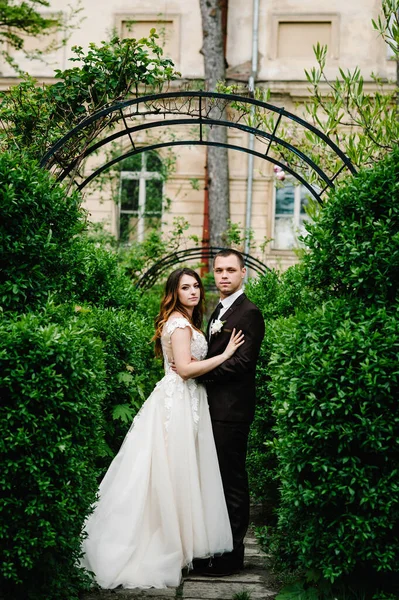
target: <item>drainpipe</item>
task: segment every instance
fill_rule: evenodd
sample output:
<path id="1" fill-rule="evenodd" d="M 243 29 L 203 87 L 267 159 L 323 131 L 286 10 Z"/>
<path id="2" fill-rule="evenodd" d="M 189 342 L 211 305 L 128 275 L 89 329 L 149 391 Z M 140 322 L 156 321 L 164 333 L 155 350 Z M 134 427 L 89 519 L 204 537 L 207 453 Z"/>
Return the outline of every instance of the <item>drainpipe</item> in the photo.
<path id="1" fill-rule="evenodd" d="M 258 65 L 258 44 L 259 22 L 259 0 L 253 0 L 253 14 L 252 37 L 252 58 L 251 73 L 248 82 L 248 88 L 251 93 L 253 93 L 255 88 L 255 82 L 257 77 Z M 245 253 L 249 253 L 250 247 L 250 237 L 249 233 L 251 226 L 253 191 L 253 179 L 254 155 L 249 152 L 248 157 L 247 190 L 246 199 L 246 209 L 245 228 L 246 232 L 244 250 Z M 253 134 L 249 134 L 248 147 L 250 151 L 254 151 L 255 139 Z M 251 117 L 253 118 L 255 111 L 255 107 L 251 106 Z M 248 271 L 247 273 L 246 280 L 248 277 Z"/>

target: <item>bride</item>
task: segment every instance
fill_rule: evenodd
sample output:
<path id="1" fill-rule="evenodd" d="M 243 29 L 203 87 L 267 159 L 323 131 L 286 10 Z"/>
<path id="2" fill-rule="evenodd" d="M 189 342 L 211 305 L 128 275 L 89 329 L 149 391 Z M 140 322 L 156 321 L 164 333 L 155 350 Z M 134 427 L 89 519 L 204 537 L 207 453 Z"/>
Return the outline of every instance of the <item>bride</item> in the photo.
<path id="1" fill-rule="evenodd" d="M 169 277 L 156 322 L 155 342 L 156 352 L 164 358 L 165 375 L 158 383 L 134 419 L 121 447 L 100 485 L 98 501 L 85 524 L 86 536 L 84 540 L 82 565 L 94 573 L 97 583 L 103 588 L 114 588 L 120 585 L 126 588 L 136 588 L 179 586 L 182 568 L 192 566 L 193 558 L 203 558 L 233 550 L 232 537 L 215 448 L 205 388 L 194 379 L 213 369 L 229 358 L 244 341 L 242 333 L 233 331 L 228 346 L 222 354 L 206 360 L 207 342 L 201 330 L 203 311 L 204 289 L 198 274 L 189 268 L 175 270 Z M 174 359 L 177 374 L 169 367 Z"/>

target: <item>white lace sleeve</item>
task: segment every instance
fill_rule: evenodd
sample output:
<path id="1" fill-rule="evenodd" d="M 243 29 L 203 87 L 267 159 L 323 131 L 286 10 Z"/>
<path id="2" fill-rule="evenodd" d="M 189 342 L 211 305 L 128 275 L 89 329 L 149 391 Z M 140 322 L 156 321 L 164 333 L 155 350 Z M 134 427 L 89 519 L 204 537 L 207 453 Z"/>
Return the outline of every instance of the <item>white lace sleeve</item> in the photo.
<path id="1" fill-rule="evenodd" d="M 173 320 L 167 322 L 166 327 L 166 331 L 170 337 L 177 328 L 181 328 L 190 327 L 192 330 L 192 327 L 188 320 L 182 317 L 183 318 L 179 318 L 171 319 Z"/>

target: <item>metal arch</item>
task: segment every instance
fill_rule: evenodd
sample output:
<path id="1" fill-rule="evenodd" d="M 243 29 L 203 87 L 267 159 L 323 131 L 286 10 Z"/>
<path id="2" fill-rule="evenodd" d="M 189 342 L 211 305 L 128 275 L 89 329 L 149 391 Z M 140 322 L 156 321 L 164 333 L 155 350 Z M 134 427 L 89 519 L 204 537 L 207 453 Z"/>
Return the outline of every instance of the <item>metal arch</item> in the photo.
<path id="1" fill-rule="evenodd" d="M 98 148 L 122 136 L 129 136 L 133 150 L 103 165 L 81 183 L 74 182 L 80 190 L 101 172 L 127 156 L 146 150 L 176 145 L 213 145 L 251 153 L 261 158 L 278 165 L 291 174 L 306 187 L 319 202 L 323 193 L 330 187 L 334 187 L 334 182 L 338 175 L 345 169 L 354 174 L 356 170 L 349 159 L 331 139 L 311 124 L 282 108 L 251 98 L 235 95 L 199 91 L 197 92 L 169 92 L 144 96 L 121 102 L 103 109 L 86 118 L 50 148 L 41 161 L 41 166 L 51 169 L 56 164 L 57 154 L 70 139 L 77 138 L 82 131 L 98 120 L 109 118 L 109 122 L 104 124 L 104 129 L 123 121 L 125 128 L 102 139 L 82 151 L 66 168 L 59 164 L 58 180 L 62 180 L 69 175 L 80 159 L 88 156 Z M 328 146 L 342 160 L 342 166 L 330 177 L 309 157 L 298 148 L 275 135 L 283 116 L 314 134 Z M 279 115 L 273 131 L 269 133 L 246 124 L 203 116 L 203 106 L 202 99 L 219 100 L 225 102 L 224 108 L 231 104 L 253 105 Z M 139 148 L 135 146 L 132 135 L 135 131 L 169 125 L 176 126 L 183 124 L 194 124 L 200 126 L 199 139 L 176 140 Z M 230 144 L 211 143 L 204 139 L 203 127 L 212 125 L 240 129 L 269 141 L 265 154 Z M 326 185 L 319 193 L 292 167 L 275 159 L 268 154 L 273 142 L 289 151 L 310 167 Z M 147 123 L 134 127 L 127 127 L 126 118 L 143 118 L 148 115 L 163 116 L 163 122 Z M 156 106 L 156 102 L 168 101 L 175 100 L 174 108 L 167 105 Z M 174 115 L 185 115 L 186 119 L 165 119 Z M 139 104 L 149 107 L 147 112 L 139 112 Z M 192 107 L 190 103 L 192 99 L 198 99 L 199 106 Z M 131 109 L 128 115 L 123 114 L 125 109 Z M 185 100 L 183 104 L 179 106 L 177 102 Z M 239 116 L 239 120 L 245 115 L 245 111 Z M 214 108 L 221 108 L 217 104 Z M 212 109 L 208 107 L 208 114 Z"/>
<path id="2" fill-rule="evenodd" d="M 355 173 L 356 171 L 350 160 L 331 139 L 311 124 L 282 108 L 251 98 L 247 98 L 239 95 L 200 91 L 196 92 L 169 92 L 144 96 L 117 103 L 113 105 L 100 110 L 86 118 L 61 139 L 52 146 L 42 159 L 41 166 L 45 166 L 51 156 L 68 140 L 74 136 L 76 132 L 102 117 L 114 112 L 119 111 L 130 106 L 136 106 L 141 103 L 147 103 L 156 100 L 175 98 L 193 97 L 204 98 L 216 98 L 226 100 L 229 102 L 242 102 L 258 106 L 287 117 L 295 122 L 300 124 L 317 135 L 329 145 L 344 162 L 351 172 Z M 140 116 L 140 112 L 136 111 L 136 116 Z"/>
<path id="3" fill-rule="evenodd" d="M 219 120 L 209 119 L 180 119 L 172 121 L 174 125 L 196 125 L 201 124 L 223 126 L 238 129 L 269 140 L 269 144 L 265 154 L 243 147 L 230 144 L 215 143 L 204 140 L 171 141 L 137 148 L 134 144 L 132 150 L 109 161 L 100 167 L 85 179 L 82 184 L 76 186 L 80 191 L 102 172 L 118 162 L 128 157 L 144 151 L 148 151 L 165 147 L 181 145 L 204 145 L 222 147 L 253 154 L 258 157 L 269 161 L 280 166 L 290 173 L 309 189 L 319 202 L 321 200 L 320 195 L 298 174 L 290 167 L 266 155 L 273 141 L 293 152 L 313 169 L 325 183 L 327 187 L 332 187 L 333 181 L 312 160 L 299 149 L 293 147 L 283 139 L 267 132 L 261 131 L 251 126 Z M 170 125 L 170 121 L 163 120 L 135 126 L 116 132 L 87 149 L 81 156 L 85 158 L 105 145 L 119 138 L 128 135 L 131 140 L 131 134 L 143 130 L 166 127 Z M 59 177 L 59 182 L 66 178 L 76 165 L 76 159 Z"/>
<path id="4" fill-rule="evenodd" d="M 216 253 L 222 250 L 226 250 L 226 248 L 220 247 L 205 246 L 203 247 L 196 247 L 170 253 L 154 264 L 144 273 L 136 283 L 136 287 L 143 290 L 151 288 L 162 274 L 171 267 L 188 261 L 197 260 L 203 262 L 214 257 Z M 263 275 L 272 270 L 256 258 L 246 253 L 241 253 L 244 259 L 244 262 L 247 267 L 253 270 L 258 274 Z"/>
<path id="5" fill-rule="evenodd" d="M 159 149 L 165 147 L 169 147 L 187 145 L 187 141 L 169 141 L 139 148 L 114 159 L 105 165 L 99 168 L 86 179 L 82 185 L 76 184 L 78 189 L 82 189 L 96 176 L 114 164 L 126 158 L 140 153 Z M 269 156 L 266 160 L 281 167 L 284 171 L 288 172 L 296 178 L 300 183 L 306 187 L 319 203 L 321 203 L 321 197 L 313 187 L 300 175 L 287 165 Z M 245 148 L 231 144 L 226 144 L 217 142 L 197 141 L 193 140 L 189 145 L 199 145 L 221 147 L 252 154 L 260 158 L 265 159 L 264 155 L 256 151 L 249 150 Z"/>

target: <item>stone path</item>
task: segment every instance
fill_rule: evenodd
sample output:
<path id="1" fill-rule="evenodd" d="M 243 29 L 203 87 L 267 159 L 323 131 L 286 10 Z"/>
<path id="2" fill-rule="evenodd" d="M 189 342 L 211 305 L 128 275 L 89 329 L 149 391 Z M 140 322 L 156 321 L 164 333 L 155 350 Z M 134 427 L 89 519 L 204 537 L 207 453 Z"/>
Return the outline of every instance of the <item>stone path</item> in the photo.
<path id="1" fill-rule="evenodd" d="M 244 564 L 244 570 L 238 574 L 227 577 L 210 578 L 201 576 L 189 575 L 184 576 L 182 583 L 178 588 L 138 590 L 139 589 L 125 590 L 121 589 L 104 591 L 98 591 L 85 594 L 81 600 L 212 600 L 263 600 L 274 599 L 278 592 L 273 586 L 271 577 L 267 567 L 267 556 L 261 551 L 253 534 L 252 527 L 247 534 Z M 242 595 L 244 591 L 248 595 Z"/>

